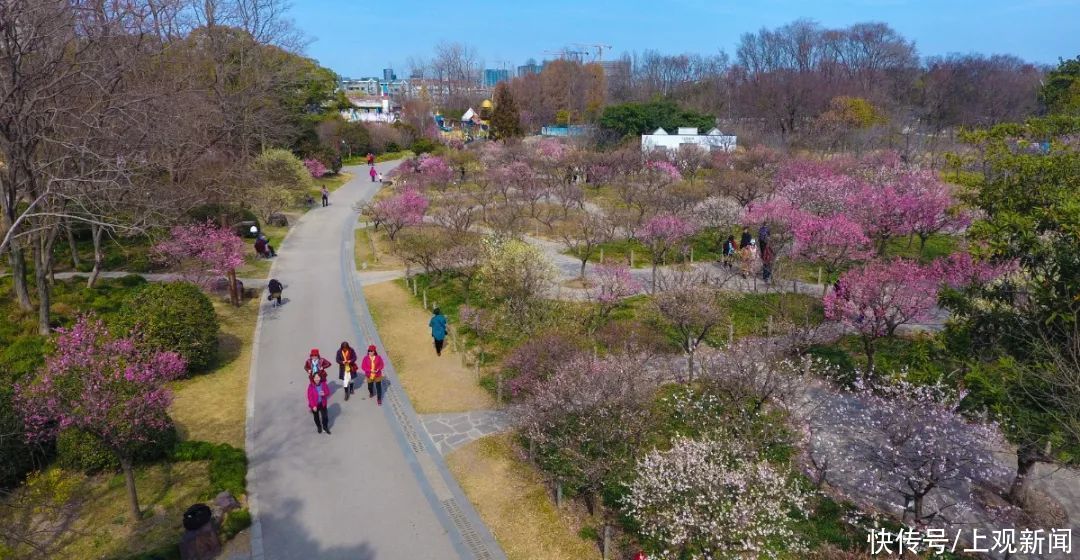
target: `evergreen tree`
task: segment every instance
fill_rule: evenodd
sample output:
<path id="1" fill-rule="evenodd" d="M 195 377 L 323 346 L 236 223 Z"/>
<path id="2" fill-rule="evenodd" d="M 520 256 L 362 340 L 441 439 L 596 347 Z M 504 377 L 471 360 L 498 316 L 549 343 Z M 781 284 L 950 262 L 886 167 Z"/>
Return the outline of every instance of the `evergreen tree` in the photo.
<path id="1" fill-rule="evenodd" d="M 491 123 L 491 136 L 495 139 L 502 139 L 523 136 L 523 131 L 520 121 L 520 114 L 509 87 L 504 83 L 500 83 L 495 88 L 493 101 L 494 107 Z"/>

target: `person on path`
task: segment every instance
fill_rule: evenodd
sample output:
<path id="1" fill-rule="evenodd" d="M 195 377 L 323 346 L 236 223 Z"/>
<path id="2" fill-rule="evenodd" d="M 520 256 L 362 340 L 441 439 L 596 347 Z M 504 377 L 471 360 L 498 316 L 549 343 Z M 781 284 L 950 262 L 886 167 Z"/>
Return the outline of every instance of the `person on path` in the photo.
<path id="1" fill-rule="evenodd" d="M 304 369 L 309 376 L 316 375 L 321 372 L 325 372 L 331 365 L 329 361 L 321 357 L 318 348 L 313 348 L 310 352 L 309 357 L 305 362 Z"/>
<path id="2" fill-rule="evenodd" d="M 373 165 L 372 165 L 369 170 L 369 174 L 372 182 L 376 182 L 376 180 L 378 173 Z"/>
<path id="3" fill-rule="evenodd" d="M 329 204 L 328 200 L 329 192 L 325 185 L 321 187 L 322 207 L 327 207 Z"/>
<path id="4" fill-rule="evenodd" d="M 736 248 L 733 234 L 729 235 L 727 239 L 724 243 L 722 249 L 723 264 L 728 268 L 732 268 L 732 262 L 736 254 Z"/>
<path id="5" fill-rule="evenodd" d="M 381 407 L 383 395 L 383 383 L 382 385 L 384 363 L 382 358 L 378 354 L 375 345 L 370 345 L 367 350 L 367 355 L 363 358 L 361 366 L 366 378 L 369 394 L 369 398 L 377 398 L 377 402 Z"/>
<path id="6" fill-rule="evenodd" d="M 751 244 L 752 238 L 749 232 L 747 227 L 744 227 L 742 231 L 739 246 L 740 250 L 744 249 Z"/>
<path id="7" fill-rule="evenodd" d="M 742 277 L 745 278 L 753 274 L 755 263 L 757 259 L 757 252 L 756 241 L 751 239 L 746 247 L 740 249 L 740 266 Z"/>
<path id="8" fill-rule="evenodd" d="M 267 251 L 271 257 L 277 257 L 276 252 L 272 245 L 269 242 L 269 240 L 263 232 L 259 232 L 257 240 L 261 240 L 265 244 Z"/>
<path id="9" fill-rule="evenodd" d="M 271 279 L 268 283 L 268 293 L 269 291 L 268 299 L 269 301 L 276 300 L 276 305 L 280 306 L 282 297 L 283 287 L 282 283 L 276 279 Z"/>
<path id="10" fill-rule="evenodd" d="M 447 321 L 446 316 L 442 314 L 441 309 L 435 306 L 433 315 L 429 322 L 429 326 L 431 329 L 431 334 L 434 341 L 434 345 L 437 355 L 440 356 L 442 351 L 447 333 Z"/>
<path id="11" fill-rule="evenodd" d="M 357 376 L 358 367 L 356 351 L 344 340 L 336 354 L 336 361 L 339 366 L 339 378 L 342 382 L 345 395 L 345 400 L 348 401 L 351 394 L 355 391 L 354 382 Z"/>
<path id="12" fill-rule="evenodd" d="M 764 252 L 766 248 L 769 244 L 770 236 L 770 230 L 767 224 L 763 223 L 758 232 L 758 237 L 757 239 L 759 247 L 759 253 L 764 258 Z"/>
<path id="13" fill-rule="evenodd" d="M 774 248 L 770 245 L 763 245 L 760 251 L 762 263 L 762 278 L 768 284 L 771 280 L 772 268 L 775 258 Z"/>
<path id="14" fill-rule="evenodd" d="M 330 389 L 327 383 L 327 375 L 325 369 L 316 375 L 309 375 L 309 385 L 307 389 L 307 397 L 308 405 L 319 433 L 331 434 L 328 424 L 328 413 L 327 409 L 330 395 Z"/>
<path id="15" fill-rule="evenodd" d="M 375 158 L 373 154 L 373 153 L 368 152 L 370 153 L 367 155 L 367 162 L 369 166 L 373 166 L 375 162 L 374 160 Z"/>

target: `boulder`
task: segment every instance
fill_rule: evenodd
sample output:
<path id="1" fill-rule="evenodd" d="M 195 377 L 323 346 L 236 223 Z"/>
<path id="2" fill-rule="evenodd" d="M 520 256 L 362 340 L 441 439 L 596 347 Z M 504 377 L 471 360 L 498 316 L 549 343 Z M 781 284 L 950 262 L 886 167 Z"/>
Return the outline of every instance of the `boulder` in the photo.
<path id="1" fill-rule="evenodd" d="M 221 544 L 215 523 L 206 523 L 197 529 L 191 530 L 186 530 L 181 538 L 180 549 L 180 556 L 182 560 L 211 560 L 217 557 L 221 551 Z"/>
<path id="2" fill-rule="evenodd" d="M 238 509 L 242 507 L 236 498 L 228 491 L 222 491 L 213 499 L 213 506 L 215 510 L 216 517 L 223 519 L 225 514 L 231 511 Z"/>

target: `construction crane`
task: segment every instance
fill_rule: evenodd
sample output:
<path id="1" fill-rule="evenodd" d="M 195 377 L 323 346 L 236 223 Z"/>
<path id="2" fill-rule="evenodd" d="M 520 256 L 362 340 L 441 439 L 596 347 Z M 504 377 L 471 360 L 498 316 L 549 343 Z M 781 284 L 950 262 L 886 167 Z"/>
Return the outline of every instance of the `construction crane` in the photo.
<path id="1" fill-rule="evenodd" d="M 557 51 L 547 50 L 543 51 L 543 54 L 548 55 L 555 55 L 562 59 L 574 60 L 578 62 L 582 62 L 582 56 L 589 54 L 587 51 L 577 51 L 566 49 L 565 48 Z"/>
<path id="2" fill-rule="evenodd" d="M 602 56 L 605 49 L 609 50 L 613 48 L 611 45 L 601 44 L 592 44 L 576 43 L 572 45 L 577 48 L 584 49 L 595 48 L 595 55 L 594 62 L 602 62 L 603 60 Z"/>

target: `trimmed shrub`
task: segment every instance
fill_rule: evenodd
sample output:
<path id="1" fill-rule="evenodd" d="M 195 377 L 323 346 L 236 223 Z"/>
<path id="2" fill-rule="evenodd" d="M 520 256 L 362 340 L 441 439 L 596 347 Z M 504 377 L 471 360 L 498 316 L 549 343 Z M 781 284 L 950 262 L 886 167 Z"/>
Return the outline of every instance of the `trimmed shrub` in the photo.
<path id="1" fill-rule="evenodd" d="M 416 154 L 431 153 L 441 146 L 430 139 L 424 138 L 420 138 L 413 142 L 409 149 Z"/>
<path id="2" fill-rule="evenodd" d="M 208 220 L 221 225 L 228 226 L 242 222 L 254 222 L 261 229 L 261 224 L 257 216 L 252 210 L 237 206 L 218 203 L 199 205 L 188 211 L 187 215 L 191 223 L 204 223 Z M 245 228 L 241 231 L 236 232 L 241 235 L 246 235 L 249 231 Z"/>
<path id="3" fill-rule="evenodd" d="M 245 509 L 234 510 L 226 514 L 221 526 L 221 535 L 225 541 L 233 538 L 236 534 L 250 526 L 252 521 L 251 516 L 249 511 Z"/>
<path id="4" fill-rule="evenodd" d="M 90 474 L 106 471 L 118 471 L 120 467 L 119 462 L 114 453 L 106 447 L 94 436 L 84 431 L 74 428 L 70 428 L 61 432 L 57 439 L 57 458 L 59 465 L 66 469 L 81 471 Z M 134 450 L 134 462 L 141 464 L 152 463 L 168 456 L 177 443 L 178 435 L 174 425 L 156 434 L 153 442 L 140 445 Z"/>
<path id="5" fill-rule="evenodd" d="M 113 323 L 127 333 L 137 329 L 149 349 L 178 352 L 187 362 L 189 372 L 203 371 L 213 364 L 217 352 L 219 325 L 211 300 L 194 284 L 182 282 L 149 285 L 131 295 Z"/>

